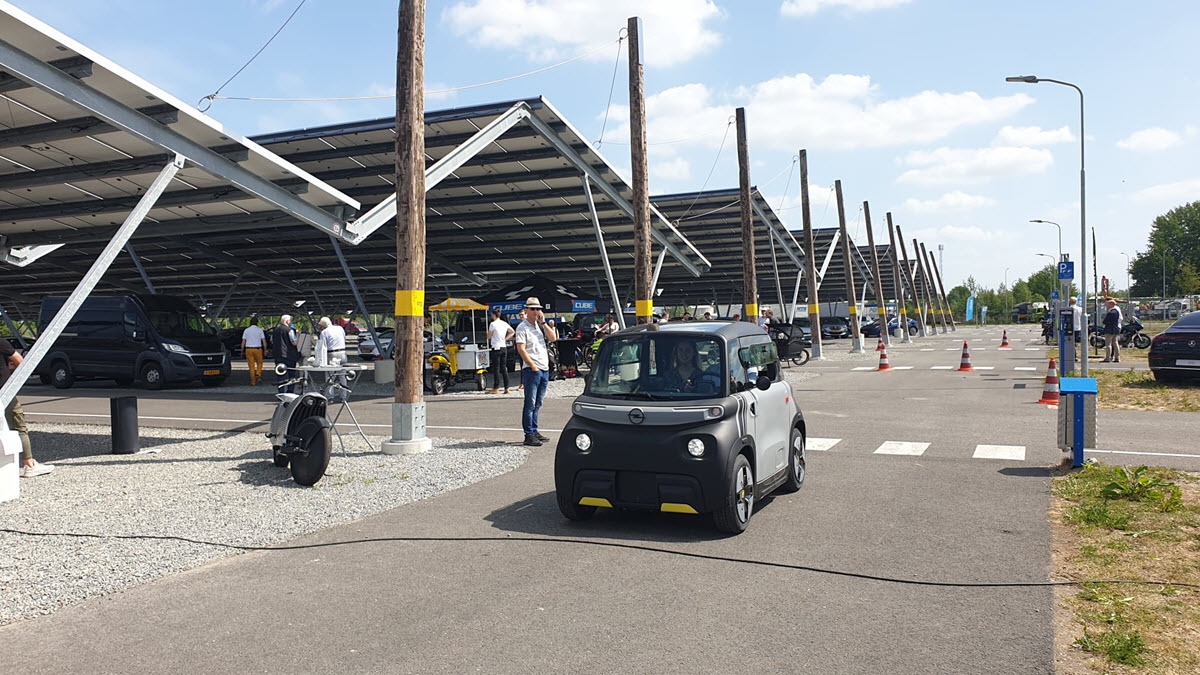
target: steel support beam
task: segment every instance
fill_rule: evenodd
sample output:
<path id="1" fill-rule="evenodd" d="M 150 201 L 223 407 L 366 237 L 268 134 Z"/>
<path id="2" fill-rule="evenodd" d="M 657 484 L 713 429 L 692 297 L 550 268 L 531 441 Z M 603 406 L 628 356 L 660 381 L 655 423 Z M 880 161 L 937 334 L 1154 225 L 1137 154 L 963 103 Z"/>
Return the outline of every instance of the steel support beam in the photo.
<path id="1" fill-rule="evenodd" d="M 121 130 L 115 126 L 95 116 L 81 117 L 33 125 L 22 126 L 0 131 L 0 148 L 11 148 L 37 144 L 45 144 L 65 140 L 111 133 Z M 169 105 L 158 105 L 136 109 L 136 112 L 160 124 L 172 124 L 178 122 L 179 109 Z"/>
<path id="2" fill-rule="evenodd" d="M 52 66 L 77 79 L 81 79 L 92 75 L 93 63 L 90 59 L 82 56 L 74 56 L 47 62 Z M 27 88 L 31 85 L 24 81 L 7 73 L 0 72 L 0 94 Z"/>
<path id="3" fill-rule="evenodd" d="M 339 237 L 345 237 L 345 223 L 325 210 L 295 197 L 290 191 L 230 161 L 218 153 L 118 102 L 44 62 L 29 55 L 0 38 L 0 65 L 14 75 L 72 104 L 82 108 L 120 129 L 166 151 L 183 155 L 193 164 L 306 223 Z M 313 185 L 326 192 L 332 197 L 356 209 L 361 206 L 355 201 L 314 179 Z M 294 174 L 307 179 L 308 175 L 297 167 L 284 165 Z M 274 160 L 273 156 L 264 153 L 264 158 Z"/>
<path id="4" fill-rule="evenodd" d="M 658 288 L 658 284 L 663 264 L 665 260 L 667 252 L 665 247 L 660 253 L 656 262 L 651 284 L 651 293 L 654 294 Z"/>
<path id="5" fill-rule="evenodd" d="M 23 351 L 29 347 L 19 330 L 10 317 L 7 311 L 0 305 L 0 315 L 12 334 L 17 340 L 22 351 Z M 0 364 L 0 367 L 7 367 L 7 364 Z"/>
<path id="6" fill-rule="evenodd" d="M 369 313 L 355 281 L 352 272 L 339 243 L 337 239 L 331 236 L 330 240 L 346 278 L 348 284 L 356 303 L 357 308 L 362 315 L 367 324 L 368 331 L 378 349 L 382 346 L 378 334 L 371 319 Z"/>
<path id="7" fill-rule="evenodd" d="M 594 200 L 591 189 L 589 176 L 585 173 L 581 178 L 586 194 L 589 207 L 592 217 L 595 234 L 612 296 L 612 302 L 618 323 L 622 330 L 626 327 L 617 287 L 608 256 L 603 233 L 596 213 Z"/>
<path id="8" fill-rule="evenodd" d="M 774 247 L 774 242 L 778 242 L 785 253 L 803 274 L 804 266 L 802 259 L 798 256 L 803 255 L 803 251 L 793 239 L 790 246 L 795 246 L 799 251 L 799 255 L 791 249 L 788 242 L 781 236 L 774 226 L 772 221 L 762 209 L 756 200 L 752 200 L 752 207 L 756 214 L 765 224 L 771 236 L 772 248 Z"/>
<path id="9" fill-rule="evenodd" d="M 212 321 L 215 323 L 223 314 L 226 307 L 232 296 L 246 272 L 242 270 L 237 275 L 224 296 L 213 317 Z"/>
<path id="10" fill-rule="evenodd" d="M 819 288 L 824 279 L 825 274 L 831 262 L 840 240 L 840 231 L 836 231 L 829 245 L 826 256 L 821 266 L 818 276 L 817 287 Z"/>
<path id="11" fill-rule="evenodd" d="M 114 238 L 109 243 L 48 325 L 44 327 L 38 339 L 18 367 L 0 390 L 0 409 L 4 409 L 15 397 L 19 389 L 49 352 L 56 340 L 134 233 L 154 204 L 183 165 L 185 159 L 179 155 L 173 162 L 164 167 L 143 195 L 139 203 L 128 216 Z M 0 429 L 8 430 L 7 422 L 0 424 Z"/>
<path id="12" fill-rule="evenodd" d="M 131 242 L 127 241 L 125 247 L 135 267 L 151 295 L 156 294 L 155 288 Z"/>
<path id="13" fill-rule="evenodd" d="M 17 267 L 24 267 L 46 255 L 62 247 L 64 244 L 46 244 L 44 245 L 30 245 L 8 249 L 0 253 L 0 259 L 7 263 Z"/>

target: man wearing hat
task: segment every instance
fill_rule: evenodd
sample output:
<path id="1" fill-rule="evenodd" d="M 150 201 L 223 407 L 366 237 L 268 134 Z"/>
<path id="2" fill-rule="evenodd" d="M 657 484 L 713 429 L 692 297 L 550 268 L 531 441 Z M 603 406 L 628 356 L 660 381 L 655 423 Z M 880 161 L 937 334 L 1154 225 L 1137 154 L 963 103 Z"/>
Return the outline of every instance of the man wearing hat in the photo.
<path id="1" fill-rule="evenodd" d="M 516 350 L 522 362 L 522 382 L 524 389 L 524 402 L 522 412 L 522 425 L 524 433 L 524 444 L 528 446 L 539 446 L 550 439 L 538 432 L 538 415 L 544 399 L 549 379 L 548 343 L 559 339 L 556 330 L 546 322 L 541 301 L 536 297 L 528 297 L 525 307 L 525 318 L 517 327 L 515 333 Z"/>

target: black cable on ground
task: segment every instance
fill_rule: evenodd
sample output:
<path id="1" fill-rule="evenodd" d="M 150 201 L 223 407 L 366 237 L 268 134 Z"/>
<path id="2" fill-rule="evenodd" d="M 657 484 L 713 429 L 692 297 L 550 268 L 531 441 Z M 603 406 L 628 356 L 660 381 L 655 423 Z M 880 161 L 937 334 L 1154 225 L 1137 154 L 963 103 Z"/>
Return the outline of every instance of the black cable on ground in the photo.
<path id="1" fill-rule="evenodd" d="M 403 537 L 384 537 L 299 545 L 253 546 L 213 542 L 169 535 L 112 535 L 81 533 L 34 532 L 0 527 L 0 532 L 25 536 L 133 540 L 153 540 L 174 541 L 246 551 L 290 551 L 386 542 L 513 542 L 569 544 L 651 552 L 689 558 L 809 572 L 834 576 L 904 585 L 958 588 L 1030 588 L 1075 586 L 1089 584 L 1138 584 L 1200 589 L 1200 584 L 1181 583 L 1133 579 L 1027 582 L 982 582 L 968 583 L 913 580 L 821 568 L 811 566 L 731 557 L 675 550 L 645 545 L 554 537 L 520 537 L 502 536 L 454 537 L 421 536 Z"/>

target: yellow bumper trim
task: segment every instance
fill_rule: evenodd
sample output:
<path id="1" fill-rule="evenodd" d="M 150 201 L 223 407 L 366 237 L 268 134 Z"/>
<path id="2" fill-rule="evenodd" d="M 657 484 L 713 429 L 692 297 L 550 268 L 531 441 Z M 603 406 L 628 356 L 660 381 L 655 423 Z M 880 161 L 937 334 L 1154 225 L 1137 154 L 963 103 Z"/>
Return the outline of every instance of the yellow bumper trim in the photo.
<path id="1" fill-rule="evenodd" d="M 672 513 L 697 514 L 699 513 L 694 508 L 687 504 L 679 503 L 662 503 L 660 506 L 660 512 Z"/>
<path id="2" fill-rule="evenodd" d="M 606 498 L 584 497 L 579 500 L 579 504 L 583 506 L 590 506 L 608 508 L 612 508 L 611 504 Z"/>

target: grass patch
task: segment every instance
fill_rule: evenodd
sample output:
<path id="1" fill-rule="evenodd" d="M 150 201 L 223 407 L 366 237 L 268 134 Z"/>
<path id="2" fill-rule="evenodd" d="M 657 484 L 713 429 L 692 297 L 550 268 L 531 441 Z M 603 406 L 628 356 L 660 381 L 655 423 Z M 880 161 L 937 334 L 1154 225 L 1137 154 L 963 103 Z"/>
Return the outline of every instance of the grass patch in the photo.
<path id="1" fill-rule="evenodd" d="M 1127 468 L 1093 463 L 1076 472 L 1054 479 L 1051 520 L 1055 531 L 1054 569 L 1060 578 L 1091 581 L 1057 595 L 1060 607 L 1072 617 L 1066 643 L 1088 655 L 1086 667 L 1096 673 L 1200 673 L 1200 591 L 1170 584 L 1200 584 L 1200 475 L 1159 468 Z M 1160 582 L 1156 585 L 1106 583 L 1106 580 L 1137 579 Z"/>
<path id="2" fill-rule="evenodd" d="M 1099 369 L 1090 369 L 1089 375 L 1096 378 L 1099 394 L 1098 405 L 1099 409 L 1128 409 L 1182 412 L 1200 412 L 1200 385 L 1195 382 L 1184 382 L 1167 385 L 1157 382 L 1151 372 L 1132 369 L 1120 370 Z"/>

